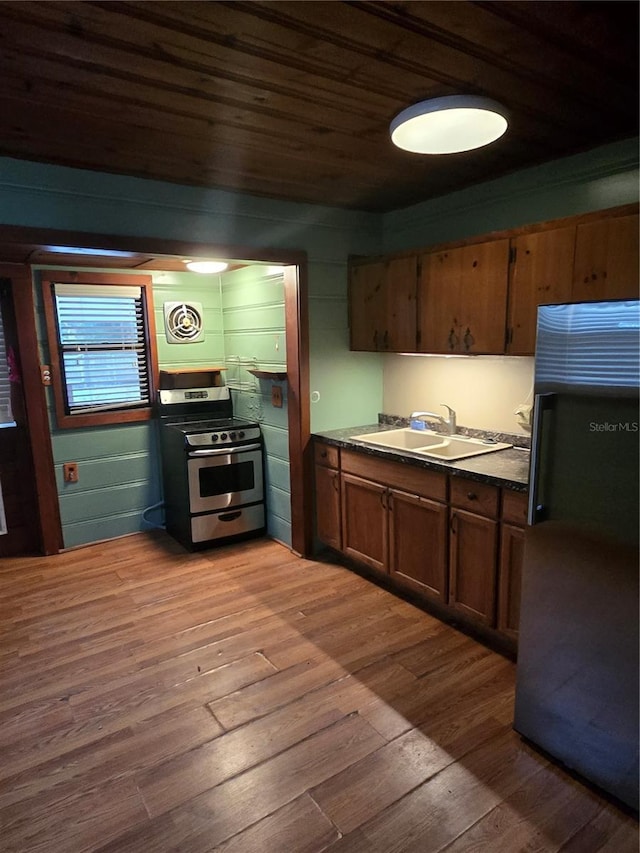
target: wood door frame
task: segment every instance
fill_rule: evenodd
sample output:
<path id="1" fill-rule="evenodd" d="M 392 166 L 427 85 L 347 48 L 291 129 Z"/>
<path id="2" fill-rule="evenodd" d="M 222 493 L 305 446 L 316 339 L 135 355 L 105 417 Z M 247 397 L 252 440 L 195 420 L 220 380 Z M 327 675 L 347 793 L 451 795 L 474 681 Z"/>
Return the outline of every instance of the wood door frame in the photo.
<path id="1" fill-rule="evenodd" d="M 35 487 L 42 550 L 46 555 L 58 553 L 63 546 L 62 531 L 50 429 L 45 394 L 41 379 L 39 350 L 36 327 L 31 268 L 23 264 L 3 264 L 0 258 L 0 278 L 10 280 L 16 323 L 16 328 L 20 358 L 22 382 L 35 480 Z"/>
<path id="2" fill-rule="evenodd" d="M 172 258 L 198 257 L 225 257 L 257 262 L 269 262 L 289 267 L 284 277 L 288 396 L 288 419 L 292 533 L 291 550 L 304 557 L 311 555 L 313 534 L 309 388 L 309 346 L 307 253 L 299 250 L 257 249 L 253 247 L 189 242 L 149 237 L 137 237 L 4 225 L 0 225 L 0 242 L 8 251 L 11 246 L 45 250 L 51 245 L 119 251 Z M 33 452 L 42 522 L 51 527 L 43 538 L 45 553 L 56 553 L 62 546 L 62 534 L 46 400 L 41 382 L 31 267 L 26 263 L 5 263 L 0 253 L 0 274 L 16 281 L 15 294 L 25 332 L 20 344 L 24 351 L 25 392 L 28 417 L 34 417 Z M 105 267 L 90 256 L 82 256 L 78 267 Z M 37 264 L 51 264 L 51 258 Z M 128 270 L 125 264 L 118 269 Z"/>

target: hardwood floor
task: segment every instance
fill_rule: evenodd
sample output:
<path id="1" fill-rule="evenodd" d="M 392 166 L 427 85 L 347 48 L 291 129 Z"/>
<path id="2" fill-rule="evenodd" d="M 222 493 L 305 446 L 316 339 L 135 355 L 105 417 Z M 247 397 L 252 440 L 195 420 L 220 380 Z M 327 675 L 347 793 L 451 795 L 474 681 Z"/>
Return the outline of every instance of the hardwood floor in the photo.
<path id="1" fill-rule="evenodd" d="M 638 849 L 638 822 L 527 747 L 511 729 L 514 664 L 338 564 L 300 560 L 278 543 L 262 539 L 190 555 L 160 531 L 100 544 L 49 558 L 0 560 L 0 849 L 4 852 L 190 853 L 385 853 L 559 851 L 566 853 L 624 853 Z"/>

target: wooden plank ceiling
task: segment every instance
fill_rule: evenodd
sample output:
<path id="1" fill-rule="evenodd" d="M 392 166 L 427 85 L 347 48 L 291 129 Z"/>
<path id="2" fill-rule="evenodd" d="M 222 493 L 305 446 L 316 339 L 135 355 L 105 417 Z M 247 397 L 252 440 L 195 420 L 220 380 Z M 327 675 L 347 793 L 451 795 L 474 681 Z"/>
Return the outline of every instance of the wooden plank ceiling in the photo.
<path id="1" fill-rule="evenodd" d="M 276 198 L 375 211 L 396 209 L 525 167 L 637 134 L 638 127 L 638 3 L 632 2 L 322 2 L 70 2 L 0 2 L 0 155 L 206 187 L 216 187 Z M 424 98 L 463 93 L 481 94 L 502 102 L 511 112 L 511 128 L 498 144 L 470 153 L 429 158 L 396 150 L 389 140 L 388 123 L 401 109 Z"/>

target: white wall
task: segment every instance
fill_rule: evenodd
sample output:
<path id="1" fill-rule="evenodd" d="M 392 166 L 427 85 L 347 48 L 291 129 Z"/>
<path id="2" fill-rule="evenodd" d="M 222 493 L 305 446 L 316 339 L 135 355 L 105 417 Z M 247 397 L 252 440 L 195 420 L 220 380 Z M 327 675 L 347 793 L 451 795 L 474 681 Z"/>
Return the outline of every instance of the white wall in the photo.
<path id="1" fill-rule="evenodd" d="M 444 403 L 456 409 L 458 426 L 528 435 L 528 431 L 518 424 L 514 411 L 520 404 L 532 402 L 533 358 L 480 356 L 470 357 L 389 355 L 384 358 L 384 382 L 383 413 L 407 417 L 414 410 L 426 410 L 446 415 L 446 410 L 439 405 Z"/>

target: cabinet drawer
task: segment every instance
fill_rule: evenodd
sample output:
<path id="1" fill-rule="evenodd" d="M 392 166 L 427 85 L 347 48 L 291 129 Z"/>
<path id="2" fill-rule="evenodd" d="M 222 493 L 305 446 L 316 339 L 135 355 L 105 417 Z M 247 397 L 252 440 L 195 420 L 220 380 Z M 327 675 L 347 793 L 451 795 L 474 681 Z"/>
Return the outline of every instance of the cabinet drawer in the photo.
<path id="1" fill-rule="evenodd" d="M 521 526 L 525 526 L 527 522 L 528 496 L 527 493 L 517 492 L 509 490 L 503 490 L 502 497 L 502 517 L 503 521 Z"/>
<path id="2" fill-rule="evenodd" d="M 339 448 L 322 443 L 316 442 L 314 447 L 315 463 L 326 467 L 339 468 L 340 458 L 340 452 Z"/>
<path id="3" fill-rule="evenodd" d="M 499 499 L 499 488 L 488 484 L 480 483 L 462 478 L 452 477 L 450 481 L 450 499 L 451 505 L 472 512 L 494 518 L 498 517 Z"/>
<path id="4" fill-rule="evenodd" d="M 446 501 L 446 474 L 440 472 L 421 469 L 412 465 L 393 462 L 376 458 L 367 454 L 344 450 L 341 457 L 342 471 L 361 477 L 381 483 L 388 487 L 440 501 Z"/>

